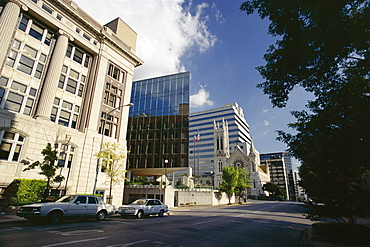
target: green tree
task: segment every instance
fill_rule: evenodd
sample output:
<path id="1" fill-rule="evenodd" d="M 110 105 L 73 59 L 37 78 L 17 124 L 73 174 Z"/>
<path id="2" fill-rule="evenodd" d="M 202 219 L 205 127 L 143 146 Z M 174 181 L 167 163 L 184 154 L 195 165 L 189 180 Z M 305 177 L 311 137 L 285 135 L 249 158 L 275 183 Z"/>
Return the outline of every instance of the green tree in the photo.
<path id="1" fill-rule="evenodd" d="M 64 176 L 60 175 L 56 175 L 56 172 L 59 168 L 56 163 L 57 157 L 58 152 L 54 149 L 53 151 L 51 144 L 49 142 L 46 147 L 41 152 L 44 157 L 43 161 L 42 162 L 38 161 L 32 162 L 34 163 L 27 165 L 29 166 L 22 171 L 25 171 L 37 168 L 35 167 L 39 167 L 41 170 L 40 175 L 44 175 L 47 179 L 46 188 L 44 193 L 43 200 L 45 201 L 49 193 L 51 186 L 54 182 L 59 183 L 63 181 L 64 180 Z"/>
<path id="2" fill-rule="evenodd" d="M 241 167 L 237 168 L 236 167 L 237 175 L 237 183 L 235 187 L 235 194 L 239 201 L 240 204 L 241 200 L 241 199 L 245 193 L 245 189 L 247 188 L 251 188 L 251 185 L 247 184 L 252 181 L 248 179 L 249 177 L 249 172 L 245 169 Z"/>
<path id="3" fill-rule="evenodd" d="M 262 189 L 269 192 L 270 196 L 272 195 L 272 199 L 275 200 L 281 198 L 286 198 L 286 191 L 282 188 L 274 184 L 270 183 L 267 183 L 263 185 Z"/>
<path id="4" fill-rule="evenodd" d="M 122 148 L 119 143 L 111 142 L 106 142 L 102 144 L 100 152 L 96 154 L 97 158 L 102 160 L 102 169 L 106 175 L 107 179 L 106 183 L 109 183 L 109 203 L 111 203 L 112 193 L 112 188 L 117 184 L 121 183 L 125 179 L 125 159 L 127 155 L 127 151 Z"/>
<path id="5" fill-rule="evenodd" d="M 243 3 L 240 9 L 251 15 L 256 9 L 261 18 L 268 18 L 271 22 L 267 31 L 279 39 L 275 44 L 271 45 L 264 57 L 267 63 L 257 68 L 265 80 L 258 85 L 269 97 L 274 107 L 285 107 L 289 98 L 289 94 L 295 87 L 301 87 L 316 97 L 307 103 L 308 110 L 291 112 L 298 122 L 288 125 L 297 132 L 293 135 L 280 130 L 278 139 L 286 143 L 289 147 L 288 151 L 300 160 L 302 164 L 300 168 L 301 184 L 309 194 L 324 203 L 327 210 L 323 215 L 335 212 L 336 216 L 343 216 L 351 223 L 356 223 L 355 216 L 361 208 L 369 204 L 369 194 L 361 186 L 361 178 L 370 168 L 370 127 L 369 123 L 370 109 L 370 79 L 369 42 L 370 2 L 366 0 L 314 0 L 310 1 L 296 0 L 251 0 Z"/>
<path id="6" fill-rule="evenodd" d="M 228 198 L 229 202 L 230 205 L 231 203 L 231 199 L 235 191 L 235 187 L 237 186 L 238 180 L 238 173 L 237 169 L 233 166 L 231 167 L 224 167 L 222 171 L 222 178 L 223 180 L 220 185 L 220 190 L 223 192 L 225 192 Z"/>

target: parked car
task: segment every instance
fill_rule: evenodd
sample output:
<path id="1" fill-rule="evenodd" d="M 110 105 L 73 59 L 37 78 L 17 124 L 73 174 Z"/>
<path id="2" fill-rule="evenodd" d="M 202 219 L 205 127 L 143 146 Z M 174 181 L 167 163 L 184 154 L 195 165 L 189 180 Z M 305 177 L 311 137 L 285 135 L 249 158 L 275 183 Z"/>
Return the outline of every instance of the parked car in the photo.
<path id="1" fill-rule="evenodd" d="M 31 220 L 35 221 L 40 220 L 47 220 L 47 222 L 53 224 L 59 222 L 62 218 L 73 217 L 94 217 L 98 220 L 104 220 L 108 213 L 107 207 L 100 197 L 87 195 L 68 195 L 62 197 L 55 202 L 45 203 L 39 203 L 22 206 L 17 212 L 16 215 Z"/>
<path id="2" fill-rule="evenodd" d="M 115 206 L 111 204 L 107 204 L 106 202 L 105 206 L 106 204 L 107 213 L 108 215 L 112 215 L 117 214 L 117 210 Z"/>
<path id="3" fill-rule="evenodd" d="M 164 216 L 164 214 L 168 212 L 168 206 L 163 204 L 160 200 L 156 199 L 139 199 L 128 205 L 123 205 L 118 208 L 118 212 L 122 217 L 125 216 L 136 216 L 137 218 L 141 218 L 145 215 L 153 215 Z"/>

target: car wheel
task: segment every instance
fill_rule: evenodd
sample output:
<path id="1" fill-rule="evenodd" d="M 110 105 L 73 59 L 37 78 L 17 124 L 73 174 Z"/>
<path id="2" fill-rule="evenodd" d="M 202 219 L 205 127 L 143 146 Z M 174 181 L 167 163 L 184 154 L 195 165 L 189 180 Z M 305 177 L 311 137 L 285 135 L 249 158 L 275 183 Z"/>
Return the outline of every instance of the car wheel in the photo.
<path id="1" fill-rule="evenodd" d="M 159 217 L 163 217 L 164 215 L 164 210 L 160 210 L 159 214 L 158 215 Z"/>
<path id="2" fill-rule="evenodd" d="M 136 217 L 140 219 L 141 218 L 143 217 L 143 211 L 141 210 L 139 210 L 136 216 Z"/>
<path id="3" fill-rule="evenodd" d="M 47 216 L 47 219 L 48 223 L 53 224 L 55 224 L 60 221 L 63 215 L 62 214 L 60 211 L 54 211 L 50 212 Z"/>
<path id="4" fill-rule="evenodd" d="M 103 221 L 106 217 L 106 212 L 102 210 L 103 211 L 99 211 L 96 216 L 96 220 L 101 221 Z"/>

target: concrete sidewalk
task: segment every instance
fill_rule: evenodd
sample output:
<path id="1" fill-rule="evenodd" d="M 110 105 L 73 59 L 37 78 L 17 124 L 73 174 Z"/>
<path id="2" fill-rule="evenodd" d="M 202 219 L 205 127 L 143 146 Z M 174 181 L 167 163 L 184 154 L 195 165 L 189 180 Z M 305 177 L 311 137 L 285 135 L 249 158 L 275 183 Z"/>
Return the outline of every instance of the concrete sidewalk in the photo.
<path id="1" fill-rule="evenodd" d="M 23 221 L 27 220 L 22 217 L 20 217 L 16 216 L 16 213 L 19 208 L 20 207 L 15 207 L 13 206 L 6 209 L 5 212 L 0 212 L 0 224 L 3 223 L 12 222 Z"/>

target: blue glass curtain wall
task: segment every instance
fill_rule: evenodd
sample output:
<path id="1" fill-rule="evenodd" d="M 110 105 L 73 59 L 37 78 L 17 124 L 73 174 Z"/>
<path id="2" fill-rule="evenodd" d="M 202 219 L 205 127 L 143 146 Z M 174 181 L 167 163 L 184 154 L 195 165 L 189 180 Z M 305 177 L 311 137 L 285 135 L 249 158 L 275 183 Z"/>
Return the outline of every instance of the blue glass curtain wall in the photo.
<path id="1" fill-rule="evenodd" d="M 168 160 L 168 167 L 184 167 L 188 166 L 188 155 L 189 117 L 189 72 L 176 74 L 133 82 L 131 102 L 135 105 L 130 108 L 128 128 L 128 149 L 130 152 L 128 155 L 128 169 L 151 168 L 159 168 L 164 166 L 164 159 Z"/>
<path id="2" fill-rule="evenodd" d="M 134 82 L 133 85 L 131 102 L 135 104 L 130 110 L 130 117 L 133 117 L 143 115 L 149 116 L 170 115 L 177 115 L 181 114 L 181 107 L 189 104 L 189 72 L 188 72 L 156 78 L 148 79 Z"/>

